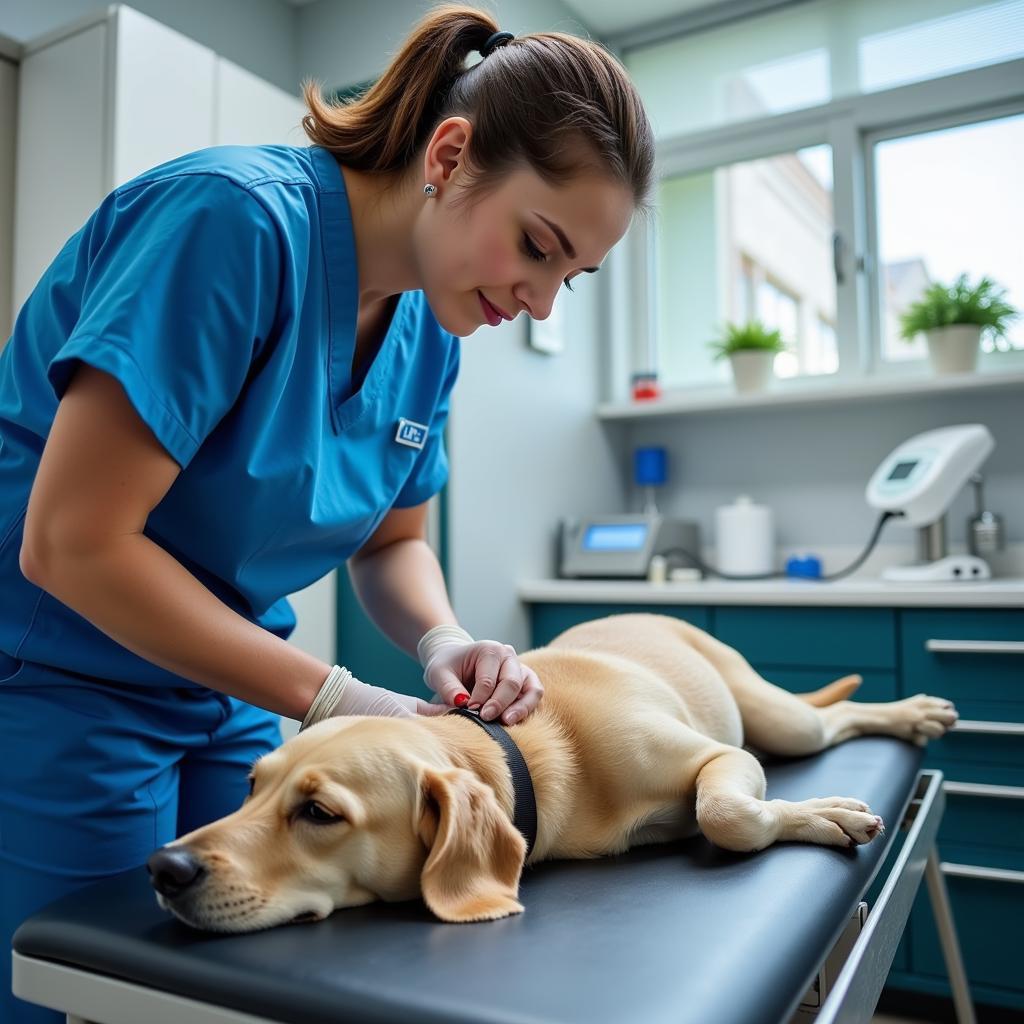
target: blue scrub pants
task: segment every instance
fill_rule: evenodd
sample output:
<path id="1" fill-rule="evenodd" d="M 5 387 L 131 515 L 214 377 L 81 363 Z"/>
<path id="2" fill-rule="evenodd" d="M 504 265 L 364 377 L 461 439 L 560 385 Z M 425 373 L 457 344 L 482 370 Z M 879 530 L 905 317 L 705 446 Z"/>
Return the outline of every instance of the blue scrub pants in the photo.
<path id="1" fill-rule="evenodd" d="M 158 689 L 105 681 L 13 659 L 0 651 L 0 1003 L 2 1024 L 63 1024 L 64 1015 L 15 999 L 11 992 L 9 942 L 19 923 L 63 894 L 143 864 L 153 850 L 180 835 L 239 808 L 248 791 L 247 772 L 253 761 L 281 743 L 279 717 L 207 688 Z"/>

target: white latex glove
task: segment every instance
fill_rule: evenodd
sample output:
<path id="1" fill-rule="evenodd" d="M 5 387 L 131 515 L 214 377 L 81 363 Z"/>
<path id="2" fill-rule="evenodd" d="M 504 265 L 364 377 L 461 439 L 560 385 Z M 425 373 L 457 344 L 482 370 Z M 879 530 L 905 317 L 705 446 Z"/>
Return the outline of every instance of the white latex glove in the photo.
<path id="1" fill-rule="evenodd" d="M 428 703 L 414 696 L 396 692 L 360 681 L 353 676 L 345 688 L 340 698 L 331 711 L 329 717 L 348 715 L 366 715 L 392 717 L 412 717 L 418 714 L 420 706 L 431 707 Z"/>
<path id="2" fill-rule="evenodd" d="M 503 724 L 510 725 L 522 720 L 536 708 L 543 695 L 543 687 L 535 673 L 520 662 L 513 647 L 494 641 L 474 641 L 468 633 L 457 626 L 441 625 L 431 630 L 421 638 L 417 648 L 427 686 L 438 694 L 447 706 L 481 707 L 481 718 L 489 721 L 500 717 Z"/>
<path id="3" fill-rule="evenodd" d="M 356 715 L 395 717 L 413 717 L 419 714 L 434 715 L 445 712 L 447 708 L 435 706 L 414 696 L 398 693 L 360 681 L 342 666 L 335 666 L 315 698 L 302 724 L 302 730 L 329 717 Z"/>

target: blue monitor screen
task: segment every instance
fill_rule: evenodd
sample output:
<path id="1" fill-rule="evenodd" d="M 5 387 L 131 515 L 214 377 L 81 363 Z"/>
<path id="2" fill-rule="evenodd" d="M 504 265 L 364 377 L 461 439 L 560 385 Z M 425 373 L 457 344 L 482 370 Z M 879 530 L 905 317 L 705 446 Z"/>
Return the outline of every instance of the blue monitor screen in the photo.
<path id="1" fill-rule="evenodd" d="M 624 524 L 595 524 L 588 527 L 584 536 L 582 546 L 584 551 L 602 551 L 607 552 L 638 551 L 642 549 L 646 541 L 650 525 L 641 523 L 637 524 L 626 523 Z"/>

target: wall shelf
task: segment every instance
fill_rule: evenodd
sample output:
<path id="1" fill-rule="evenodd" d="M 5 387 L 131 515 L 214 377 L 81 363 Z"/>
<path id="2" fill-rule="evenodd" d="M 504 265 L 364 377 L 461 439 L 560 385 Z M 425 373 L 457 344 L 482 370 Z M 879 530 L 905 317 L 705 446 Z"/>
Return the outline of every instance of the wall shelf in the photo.
<path id="1" fill-rule="evenodd" d="M 599 420 L 635 422 L 655 418 L 799 408 L 841 402 L 853 403 L 889 399 L 924 397 L 935 394 L 1024 389 L 1024 371 L 995 373 L 989 372 L 935 376 L 860 379 L 854 383 L 823 382 L 808 380 L 778 382 L 776 389 L 754 394 L 739 394 L 728 388 L 718 387 L 671 393 L 657 400 L 605 403 L 597 408 Z"/>

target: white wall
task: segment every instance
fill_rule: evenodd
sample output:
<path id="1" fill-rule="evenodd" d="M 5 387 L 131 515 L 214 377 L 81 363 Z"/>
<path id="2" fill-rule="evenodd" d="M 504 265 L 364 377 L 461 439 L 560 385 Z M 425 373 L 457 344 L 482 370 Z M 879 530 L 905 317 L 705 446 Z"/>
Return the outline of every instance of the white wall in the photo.
<path id="1" fill-rule="evenodd" d="M 787 409 L 706 415 L 623 429 L 627 445 L 665 444 L 669 449 L 669 485 L 658 504 L 664 511 L 699 521 L 704 545 L 713 543 L 714 509 L 744 492 L 774 509 L 778 544 L 784 548 L 860 550 L 866 542 L 878 514 L 865 503 L 864 493 L 869 477 L 892 448 L 919 432 L 956 423 L 983 422 L 995 436 L 996 448 L 983 468 L 986 507 L 1003 516 L 1007 542 L 1019 550 L 1024 542 L 1024 455 L 1020 442 L 1024 413 L 1018 389 L 986 393 L 967 393 L 838 404 L 829 409 Z M 966 521 L 974 511 L 971 488 L 964 489 L 950 507 L 948 526 L 950 545 L 964 546 Z M 887 525 L 879 541 L 901 549 L 898 560 L 915 560 L 915 530 L 895 523 Z M 852 560 L 852 555 L 826 567 L 831 572 Z"/>
<path id="2" fill-rule="evenodd" d="M 298 8 L 297 51 L 300 75 L 308 75 L 336 87 L 359 84 L 380 73 L 414 24 L 433 4 L 424 0 L 346 0 L 337 2 L 321 1 Z M 493 0 L 489 3 L 469 3 L 494 15 L 502 29 L 516 33 L 535 31 L 559 31 L 588 35 L 587 27 L 560 0 Z"/>

